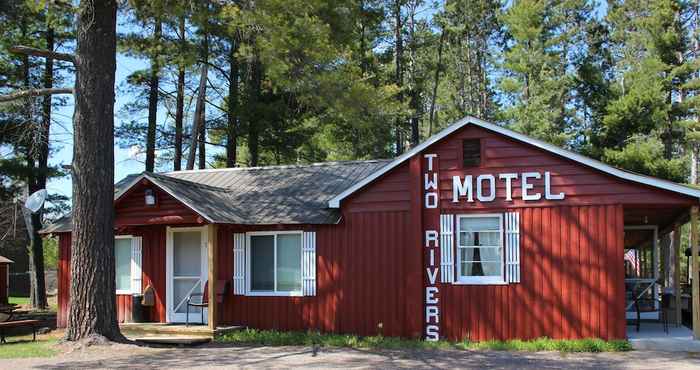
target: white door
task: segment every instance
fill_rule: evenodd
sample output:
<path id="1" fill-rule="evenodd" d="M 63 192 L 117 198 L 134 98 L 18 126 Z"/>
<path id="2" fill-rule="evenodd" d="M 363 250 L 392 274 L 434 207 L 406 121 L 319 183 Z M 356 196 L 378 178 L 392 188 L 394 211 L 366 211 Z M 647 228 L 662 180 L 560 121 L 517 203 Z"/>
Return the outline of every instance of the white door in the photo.
<path id="1" fill-rule="evenodd" d="M 206 228 L 169 228 L 167 242 L 167 298 L 167 322 L 185 322 L 187 314 L 187 298 L 194 294 L 202 293 L 208 276 L 207 261 L 207 243 Z M 206 323 L 208 310 L 204 309 L 204 322 L 202 322 L 202 315 L 201 308 L 189 306 L 189 323 Z M 192 300 L 198 303 L 202 297 L 198 296 Z"/>

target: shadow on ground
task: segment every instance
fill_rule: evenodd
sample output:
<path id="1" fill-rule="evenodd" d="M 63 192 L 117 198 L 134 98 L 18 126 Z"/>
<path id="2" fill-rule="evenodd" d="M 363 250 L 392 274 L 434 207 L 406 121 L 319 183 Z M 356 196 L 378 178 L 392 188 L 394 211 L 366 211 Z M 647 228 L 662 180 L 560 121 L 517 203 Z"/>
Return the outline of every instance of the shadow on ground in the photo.
<path id="1" fill-rule="evenodd" d="M 659 369 L 700 367 L 700 355 L 636 351 L 624 353 L 576 354 L 565 354 L 550 352 L 529 353 L 525 352 L 434 350 L 418 350 L 382 351 L 353 349 L 323 348 L 316 354 L 308 347 L 262 347 L 228 346 L 217 344 L 210 344 L 197 347 L 181 348 L 160 348 L 123 345 L 124 350 L 101 351 L 97 356 L 92 349 L 61 356 L 38 363 L 19 364 L 42 369 L 102 368 L 165 368 L 170 369 L 185 368 L 242 367 L 287 368 L 291 367 L 328 368 L 506 368 L 529 369 L 607 369 L 633 368 L 638 369 Z"/>

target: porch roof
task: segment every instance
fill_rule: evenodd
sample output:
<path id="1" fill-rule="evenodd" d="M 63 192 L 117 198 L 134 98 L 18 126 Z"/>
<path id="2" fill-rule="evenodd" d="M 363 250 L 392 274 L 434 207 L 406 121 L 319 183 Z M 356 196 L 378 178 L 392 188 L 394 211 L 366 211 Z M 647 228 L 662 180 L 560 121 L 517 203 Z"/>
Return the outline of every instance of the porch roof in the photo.
<path id="1" fill-rule="evenodd" d="M 361 161 L 327 162 L 319 164 L 179 171 L 163 173 L 144 173 L 128 176 L 115 185 L 115 201 L 143 179 L 146 179 L 190 208 L 211 223 L 238 224 L 330 224 L 339 222 L 339 213 L 337 209 L 330 209 L 327 205 L 330 199 L 389 163 L 389 159 Z M 42 233 L 70 232 L 72 226 L 69 215 L 43 229 Z"/>

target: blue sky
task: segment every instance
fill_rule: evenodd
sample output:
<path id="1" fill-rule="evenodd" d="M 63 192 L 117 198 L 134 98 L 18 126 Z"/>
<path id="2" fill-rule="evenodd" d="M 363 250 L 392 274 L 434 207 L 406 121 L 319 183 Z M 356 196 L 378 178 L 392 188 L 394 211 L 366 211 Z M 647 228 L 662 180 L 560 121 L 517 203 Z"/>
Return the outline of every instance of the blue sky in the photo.
<path id="1" fill-rule="evenodd" d="M 50 159 L 50 165 L 69 165 L 72 161 L 72 116 L 74 108 L 72 95 L 65 106 L 54 110 L 54 120 L 52 124 L 50 141 L 53 149 L 60 148 L 57 152 L 53 153 Z M 144 167 L 143 163 L 133 158 L 129 153 L 129 149 L 122 149 L 115 145 L 115 182 L 128 174 L 142 171 Z M 117 85 L 126 79 L 129 73 L 148 66 L 147 62 L 124 56 L 118 54 L 116 78 Z M 71 176 L 67 176 L 51 180 L 47 185 L 47 190 L 52 193 L 57 193 L 71 197 Z M 116 94 L 115 111 L 116 113 L 132 96 Z M 118 118 L 115 118 L 115 125 L 119 124 Z M 71 84 L 72 81 L 65 81 Z"/>
<path id="2" fill-rule="evenodd" d="M 54 109 L 51 137 L 52 150 L 56 150 L 50 158 L 50 165 L 66 165 L 72 162 L 72 128 L 73 100 L 70 96 L 65 106 Z M 115 126 L 118 126 L 124 117 L 120 112 L 121 108 L 132 99 L 133 95 L 120 91 L 120 87 L 124 84 L 128 75 L 138 70 L 148 68 L 149 64 L 147 60 L 138 59 L 121 54 L 117 54 L 115 117 Z M 135 155 L 139 148 L 121 148 L 116 144 L 114 148 L 115 156 L 115 182 L 129 174 L 143 171 L 144 167 L 143 148 L 140 149 L 140 153 Z M 67 176 L 50 180 L 47 186 L 47 190 L 52 193 L 56 193 L 71 197 L 71 176 Z M 607 5 L 603 0 L 595 3 L 595 16 L 600 18 L 604 16 L 607 11 Z M 222 151 L 223 149 L 207 145 L 207 155 L 210 159 L 214 154 Z M 128 31 L 130 25 L 124 23 L 122 18 L 118 22 L 118 32 Z M 164 108 L 161 104 L 157 121 L 161 124 L 166 121 Z M 421 13 L 421 17 L 430 17 L 435 11 L 427 7 Z M 207 112 L 213 112 L 220 113 L 214 107 L 207 107 Z M 73 81 L 69 78 L 66 82 L 66 86 L 72 85 Z M 155 170 L 168 170 L 172 168 L 169 164 L 167 168 L 158 168 Z M 191 118 L 186 116 L 185 125 L 189 124 Z M 138 118 L 145 121 L 147 112 L 143 112 L 144 116 Z M 162 86 L 166 89 L 171 89 L 171 86 Z"/>

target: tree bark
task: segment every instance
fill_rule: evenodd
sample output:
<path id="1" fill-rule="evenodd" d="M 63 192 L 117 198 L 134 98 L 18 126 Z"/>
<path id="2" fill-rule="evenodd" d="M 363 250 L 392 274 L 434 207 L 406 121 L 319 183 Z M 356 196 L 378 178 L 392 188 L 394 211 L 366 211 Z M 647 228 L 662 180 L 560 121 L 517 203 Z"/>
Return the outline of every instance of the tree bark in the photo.
<path id="1" fill-rule="evenodd" d="M 184 97 L 185 75 L 185 66 L 181 63 L 178 67 L 178 74 L 177 91 L 176 104 L 175 127 L 175 143 L 174 166 L 174 170 L 178 172 L 181 168 L 182 156 L 182 136 L 184 112 Z M 184 52 L 185 44 L 185 16 L 181 14 L 179 21 L 179 28 L 181 52 Z"/>
<path id="2" fill-rule="evenodd" d="M 431 99 L 429 117 L 429 123 L 428 136 L 432 136 L 433 129 L 437 123 L 435 112 L 437 93 L 442 65 L 442 59 L 443 47 L 446 34 L 444 27 L 442 30 L 438 47 L 437 66 L 436 66 L 434 82 L 432 94 Z"/>
<path id="3" fill-rule="evenodd" d="M 251 64 L 250 79 L 248 95 L 250 104 L 255 113 L 259 108 L 259 102 L 261 91 L 262 67 L 257 55 L 257 50 L 254 50 L 255 55 Z M 254 122 L 252 118 L 253 115 L 249 114 L 248 117 L 248 147 L 250 158 L 250 166 L 254 167 L 258 165 L 259 157 L 258 145 L 259 137 L 257 122 Z"/>
<path id="4" fill-rule="evenodd" d="M 16 54 L 28 55 L 48 58 L 70 62 L 75 64 L 75 57 L 71 54 L 62 53 L 56 52 L 52 50 L 45 50 L 19 45 L 18 46 L 10 47 L 9 51 Z"/>
<path id="5" fill-rule="evenodd" d="M 202 63 L 201 67 L 198 96 L 197 98 L 193 120 L 193 124 L 190 141 L 190 149 L 186 166 L 186 170 L 193 170 L 197 149 L 198 137 L 200 132 L 201 118 L 201 112 L 205 103 L 206 86 L 208 71 L 206 63 Z"/>
<path id="6" fill-rule="evenodd" d="M 114 193 L 114 114 L 116 55 L 116 0 L 93 1 L 82 0 L 78 10 L 76 59 L 75 106 L 73 121 L 74 138 L 72 172 L 73 195 L 71 267 L 71 280 L 68 322 L 65 339 L 73 341 L 96 335 L 112 340 L 123 340 L 117 323 L 116 314 L 113 199 Z"/>
<path id="7" fill-rule="evenodd" d="M 42 210 L 30 215 L 32 225 L 31 248 L 32 278 L 31 290 L 30 294 L 32 307 L 36 309 L 46 309 L 48 305 L 46 294 L 44 254 L 43 253 L 43 241 L 38 232 L 42 227 Z M 32 185 L 30 182 L 30 194 L 46 187 L 48 171 L 49 143 L 52 101 L 51 95 L 45 95 L 42 104 L 42 119 L 41 128 L 38 137 L 38 159 L 36 175 Z M 45 59 L 44 80 L 44 89 L 50 89 L 53 87 L 53 60 L 50 56 Z M 50 26 L 46 32 L 46 49 L 53 52 L 54 46 L 54 31 Z"/>
<path id="8" fill-rule="evenodd" d="M 199 137 L 198 146 L 198 169 L 206 169 L 206 97 L 206 86 L 207 78 L 205 78 L 204 90 L 202 103 L 198 118 L 199 121 L 198 126 L 199 130 L 197 136 Z M 209 48 L 209 36 L 205 33 L 203 43 L 202 59 L 205 64 L 208 65 Z"/>
<path id="9" fill-rule="evenodd" d="M 403 29 L 401 17 L 401 0 L 394 0 L 395 30 L 394 29 L 395 36 L 395 82 L 399 90 L 398 98 L 400 103 L 403 102 L 403 94 L 401 90 L 403 86 L 403 44 L 402 33 Z M 403 153 L 402 127 L 401 117 L 398 117 L 395 122 L 395 136 L 396 156 L 397 156 Z"/>
<path id="10" fill-rule="evenodd" d="M 4 95 L 0 95 L 0 102 L 6 102 L 23 98 L 41 96 L 61 94 L 73 94 L 74 90 L 71 88 L 43 88 L 37 89 L 30 88 L 23 90 Z"/>
<path id="11" fill-rule="evenodd" d="M 149 87 L 148 122 L 146 146 L 146 157 L 145 170 L 149 172 L 153 172 L 155 167 L 156 126 L 158 103 L 159 75 L 160 66 L 158 59 L 159 55 L 151 55 L 151 66 Z M 160 20 L 156 20 L 154 27 L 153 40 L 156 44 L 160 42 L 162 26 Z"/>
<path id="12" fill-rule="evenodd" d="M 238 49 L 238 41 L 232 38 L 231 43 L 231 48 L 229 56 L 230 69 L 229 78 L 227 125 L 226 158 L 226 167 L 236 167 L 236 152 L 237 142 L 238 120 L 237 114 L 238 106 L 239 62 L 236 54 Z"/>

